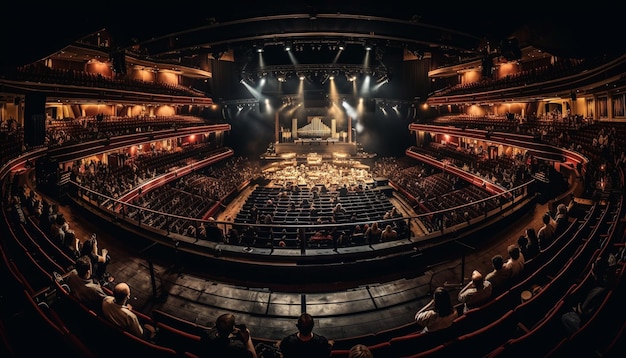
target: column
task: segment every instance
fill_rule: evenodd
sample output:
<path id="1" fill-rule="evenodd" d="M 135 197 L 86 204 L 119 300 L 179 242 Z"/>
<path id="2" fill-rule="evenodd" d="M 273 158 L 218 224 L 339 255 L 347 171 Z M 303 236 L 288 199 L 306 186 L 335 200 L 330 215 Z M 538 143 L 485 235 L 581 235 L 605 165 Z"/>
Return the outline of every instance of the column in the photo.
<path id="1" fill-rule="evenodd" d="M 293 118 L 292 121 L 292 139 L 294 140 L 298 138 L 297 130 L 298 130 L 297 122 L 297 118 Z"/>
<path id="2" fill-rule="evenodd" d="M 351 116 L 348 116 L 348 126 L 347 130 L 348 136 L 348 143 L 352 143 L 352 120 Z"/>

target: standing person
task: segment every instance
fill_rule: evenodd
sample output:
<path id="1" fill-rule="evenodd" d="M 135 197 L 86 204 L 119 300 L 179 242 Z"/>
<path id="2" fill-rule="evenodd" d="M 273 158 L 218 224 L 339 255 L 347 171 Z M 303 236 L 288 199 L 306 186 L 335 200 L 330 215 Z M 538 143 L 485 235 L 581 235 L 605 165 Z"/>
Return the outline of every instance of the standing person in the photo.
<path id="1" fill-rule="evenodd" d="M 458 301 L 464 304 L 463 312 L 466 312 L 470 309 L 478 307 L 486 302 L 491 298 L 492 292 L 492 286 L 490 282 L 484 279 L 483 275 L 479 271 L 475 270 L 472 272 L 471 281 L 463 288 L 462 288 L 458 295 Z"/>
<path id="2" fill-rule="evenodd" d="M 307 313 L 302 313 L 298 319 L 296 326 L 298 331 L 287 336 L 277 343 L 277 345 L 281 352 L 284 358 L 329 358 L 334 342 L 321 335 L 313 333 L 314 323 L 313 317 Z"/>
<path id="3" fill-rule="evenodd" d="M 214 327 L 201 333 L 202 356 L 210 357 L 257 358 L 257 353 L 252 341 L 249 329 L 243 325 L 237 325 L 234 314 L 226 313 L 221 315 L 216 319 Z"/>
<path id="4" fill-rule="evenodd" d="M 450 327 L 455 319 L 458 317 L 458 312 L 451 303 L 449 292 L 444 287 L 437 287 L 433 294 L 433 299 L 426 305 L 416 313 L 415 318 L 416 322 L 423 327 L 422 333 L 435 331 Z"/>

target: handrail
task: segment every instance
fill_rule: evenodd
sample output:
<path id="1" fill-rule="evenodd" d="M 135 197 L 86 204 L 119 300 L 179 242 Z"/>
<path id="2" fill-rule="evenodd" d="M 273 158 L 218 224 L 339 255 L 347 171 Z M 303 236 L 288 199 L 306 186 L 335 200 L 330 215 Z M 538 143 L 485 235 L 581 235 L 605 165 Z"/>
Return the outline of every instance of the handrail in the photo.
<path id="1" fill-rule="evenodd" d="M 229 221 L 212 220 L 173 214 L 147 208 L 127 202 L 124 195 L 118 199 L 104 195 L 94 190 L 82 186 L 74 181 L 69 181 L 74 199 L 99 210 L 109 216 L 114 217 L 118 222 L 122 221 L 134 225 L 144 227 L 149 226 L 139 221 L 128 217 L 126 213 L 132 210 L 136 210 L 155 215 L 165 217 L 165 222 L 172 223 L 178 220 L 194 223 L 197 227 L 202 222 L 205 226 L 216 224 L 221 227 L 224 234 L 228 233 L 228 228 L 235 226 L 243 228 L 249 226 L 259 229 L 264 228 L 269 229 L 273 228 L 298 230 L 302 234 L 308 229 L 315 231 L 323 229 L 330 230 L 335 227 L 346 228 L 360 225 L 371 224 L 372 220 L 336 223 L 304 224 L 293 223 L 267 224 L 248 223 L 242 224 Z M 404 242 L 412 248 L 422 245 L 426 246 L 436 240 L 450 234 L 456 235 L 466 229 L 488 222 L 532 196 L 532 191 L 528 189 L 535 181 L 531 181 L 514 188 L 497 193 L 487 198 L 454 207 L 408 217 L 374 220 L 383 225 L 403 219 L 410 228 L 411 220 L 421 220 L 433 215 L 444 214 L 448 212 L 462 210 L 467 207 L 494 200 L 500 200 L 497 208 L 478 217 L 473 218 L 468 222 L 462 223 L 420 236 L 414 236 L 414 232 L 409 238 L 400 238 L 396 241 Z M 219 249 L 225 249 L 221 242 L 207 242 L 203 240 L 199 243 L 193 238 L 169 232 L 168 227 L 165 230 L 150 226 L 150 230 L 157 234 L 192 244 L 213 247 L 220 245 Z M 276 251 L 294 251 L 275 246 Z M 247 246 L 228 242 L 228 246 Z M 499 199 L 504 196 L 504 200 Z"/>

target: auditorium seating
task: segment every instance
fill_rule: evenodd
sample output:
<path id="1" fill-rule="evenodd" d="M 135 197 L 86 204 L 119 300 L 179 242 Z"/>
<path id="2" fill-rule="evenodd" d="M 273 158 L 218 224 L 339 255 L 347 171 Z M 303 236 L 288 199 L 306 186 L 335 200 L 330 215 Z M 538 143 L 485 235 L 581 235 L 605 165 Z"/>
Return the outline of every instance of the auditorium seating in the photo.
<path id="1" fill-rule="evenodd" d="M 525 276 L 508 290 L 488 303 L 467 313 L 454 322 L 453 330 L 425 334 L 417 333 L 419 327 L 409 324 L 390 330 L 351 337 L 340 342 L 333 351 L 333 356 L 346 356 L 350 344 L 358 342 L 366 344 L 379 356 L 396 355 L 413 357 L 461 354 L 477 346 L 485 353 L 491 350 L 491 356 L 554 355 L 581 353 L 581 342 L 597 339 L 595 332 L 604 332 L 624 297 L 622 291 L 610 291 L 594 316 L 577 332 L 569 337 L 550 334 L 560 329 L 559 315 L 569 308 L 567 298 L 584 286 L 590 263 L 612 247 L 622 215 L 621 203 L 610 201 L 608 205 L 591 207 L 584 219 L 572 221 L 566 232 L 536 258 L 527 263 Z M 66 272 L 72 263 L 72 258 L 55 246 L 29 216 L 24 224 L 14 225 L 3 212 L 7 236 L 1 247 L 10 252 L 11 258 L 4 257 L 5 265 L 14 276 L 18 286 L 24 286 L 23 294 L 38 325 L 49 334 L 50 342 L 66 342 L 73 347 L 67 354 L 90 355 L 94 347 L 108 346 L 101 350 L 107 354 L 115 354 L 113 348 L 120 342 L 151 356 L 195 356 L 193 345 L 199 341 L 198 331 L 205 327 L 154 311 L 151 318 L 161 331 L 163 337 L 155 344 L 118 332 L 96 315 L 75 304 L 62 286 L 52 277 L 52 272 Z M 603 347 L 618 347 L 624 329 L 623 320 L 616 320 L 613 325 L 617 333 L 605 336 Z M 379 197 L 347 198 L 345 204 L 362 215 L 368 206 L 359 204 L 360 199 L 373 204 Z M 59 293 L 58 300 L 50 307 L 35 299 L 52 287 Z M 530 288 L 537 283 L 542 288 L 531 300 L 520 303 L 520 292 Z M 390 207 L 384 204 L 372 206 L 375 210 L 362 219 L 373 220 Z M 306 217 L 285 212 L 273 219 L 285 222 Z M 97 333 L 112 337 L 108 342 L 85 335 L 95 329 Z M 448 187 L 434 180 L 430 188 L 445 193 Z M 320 202 L 320 211 L 327 215 L 332 206 Z M 284 210 L 284 202 L 278 202 L 278 207 Z M 81 333 L 80 338 L 72 332 Z"/>
<path id="2" fill-rule="evenodd" d="M 532 329 L 518 337 L 507 340 L 504 345 L 492 347 L 492 352 L 486 352 L 488 357 L 517 357 L 540 356 L 545 356 L 554 344 L 555 340 L 558 342 L 558 338 L 554 338 L 562 329 L 560 319 L 560 315 L 564 312 L 563 307 L 564 303 L 561 299 L 556 305 L 545 308 L 548 311 L 542 321 Z"/>
<path id="3" fill-rule="evenodd" d="M 391 347 L 392 355 L 396 357 L 403 357 L 413 354 L 418 350 L 428 350 L 437 346 L 442 343 L 446 344 L 449 343 L 458 336 L 458 330 L 454 322 L 451 327 L 437 331 L 424 333 L 420 332 L 394 337 L 389 340 Z"/>
<path id="4" fill-rule="evenodd" d="M 555 344 L 552 342 L 549 346 L 554 347 L 549 353 L 551 357 L 580 355 L 585 356 L 598 355 L 597 348 L 607 347 L 611 345 L 614 336 L 608 335 L 604 332 L 619 332 L 622 325 L 626 317 L 623 312 L 624 288 L 617 286 L 607 290 L 600 304 L 595 310 L 591 317 L 581 324 L 580 328 L 572 334 L 568 336 L 564 334 L 564 340 Z M 617 282 L 623 284 L 624 273 L 626 266 L 620 262 L 618 270 L 619 277 Z"/>
<path id="5" fill-rule="evenodd" d="M 183 331 L 157 320 L 156 325 L 158 329 L 158 334 L 157 341 L 159 345 L 171 348 L 180 353 L 188 352 L 193 353 L 202 354 L 200 347 L 200 336 Z"/>

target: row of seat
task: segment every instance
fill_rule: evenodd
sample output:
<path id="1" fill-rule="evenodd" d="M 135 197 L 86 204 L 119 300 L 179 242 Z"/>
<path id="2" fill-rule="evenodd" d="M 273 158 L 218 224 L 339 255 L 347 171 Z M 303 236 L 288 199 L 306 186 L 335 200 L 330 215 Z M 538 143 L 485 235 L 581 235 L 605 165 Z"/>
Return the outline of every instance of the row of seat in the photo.
<path id="1" fill-rule="evenodd" d="M 533 310 L 521 310 L 522 304 L 518 308 L 507 311 L 488 325 L 477 329 L 471 332 L 456 336 L 453 343 L 446 342 L 435 346 L 427 351 L 434 353 L 431 349 L 449 354 L 452 352 L 462 352 L 460 348 L 472 346 L 479 342 L 481 347 L 486 342 L 494 342 L 494 336 L 502 335 L 510 339 L 510 345 L 515 347 L 516 343 L 523 335 L 514 338 L 510 338 L 518 330 L 520 317 L 528 318 L 528 312 L 533 312 Z M 171 345 L 176 345 L 177 349 L 172 347 L 158 345 L 154 347 L 150 346 L 150 343 L 138 342 L 147 349 L 149 348 L 151 353 L 155 353 L 153 349 L 165 354 L 173 354 L 172 350 L 180 353 L 181 349 L 193 348 L 193 346 L 179 343 L 186 341 L 181 337 L 176 336 L 181 333 L 178 329 L 170 329 L 164 321 L 155 320 L 155 323 L 164 330 L 173 334 Z M 383 354 L 396 352 L 404 344 L 414 348 L 416 346 L 414 341 L 409 336 L 398 336 L 386 341 L 375 343 L 370 346 L 374 351 Z M 593 216 L 589 215 L 589 221 L 582 226 L 592 230 L 598 234 L 587 235 L 588 239 L 586 243 L 593 242 L 593 237 L 598 237 L 604 232 L 602 222 L 601 218 L 605 217 L 609 210 L 604 210 L 602 217 Z M 552 320 L 563 307 L 563 303 L 559 302 L 551 312 L 546 317 L 551 319 L 545 321 L 546 323 L 529 329 L 528 332 L 538 332 L 539 329 L 546 330 L 551 326 L 553 330 L 556 321 Z M 199 335 L 182 331 L 183 335 L 190 339 L 192 342 L 197 341 Z M 547 307 L 543 302 L 541 305 L 539 300 L 530 300 L 538 307 Z M 333 356 L 341 356 L 342 350 L 338 349 L 333 352 Z M 427 337 L 430 342 L 438 342 L 434 336 Z M 569 271 L 569 265 L 565 265 L 561 273 Z M 567 251 L 553 256 L 558 257 L 566 256 Z M 536 310 L 537 314 L 541 316 L 544 311 L 540 310 Z M 469 313 L 462 318 L 467 321 Z M 615 217 L 607 222 L 616 222 Z M 564 245 L 560 248 L 569 247 L 569 245 Z M 124 337 L 124 339 L 132 339 L 132 337 Z M 551 267 L 557 267 L 553 262 Z M 563 290 L 556 290 L 555 292 L 563 292 Z M 415 338 L 421 334 L 414 334 Z M 498 347 L 498 351 L 505 349 Z M 484 315 L 481 320 L 484 324 Z M 589 233 L 586 231 L 581 231 L 581 233 Z M 477 319 L 474 324 L 479 324 Z M 544 287 L 547 293 L 548 288 Z M 594 218 L 599 220 L 594 222 Z M 552 322 L 552 326 L 547 324 Z M 503 333 L 508 331 L 508 335 Z M 167 338 L 167 333 L 163 339 Z M 418 346 L 424 348 L 422 344 Z M 550 264 L 554 259 L 549 261 Z M 537 271 L 542 273 L 542 270 Z M 462 327 L 458 324 L 457 327 Z"/>
<path id="2" fill-rule="evenodd" d="M 604 229 L 614 227 L 615 218 L 622 214 L 621 201 L 616 206 L 617 212 L 610 215 L 611 209 L 607 207 L 599 213 L 593 214 L 597 208 L 592 209 L 584 222 L 573 222 L 569 229 L 539 256 L 531 260 L 525 270 L 535 267 L 526 278 L 522 280 L 508 290 L 481 307 L 473 309 L 457 318 L 451 327 L 445 330 L 425 333 L 417 332 L 394 337 L 385 342 L 364 341 L 372 350 L 384 356 L 405 357 L 443 357 L 470 352 L 477 356 L 488 355 L 492 357 L 542 356 L 552 349 L 556 351 L 558 346 L 561 353 L 570 346 L 568 353 L 573 353 L 571 346 L 579 346 L 572 343 L 580 340 L 576 338 L 580 333 L 564 338 L 560 317 L 568 308 L 568 298 L 576 296 L 577 290 L 581 290 L 586 286 L 590 276 L 590 264 L 611 245 L 607 242 L 604 246 L 597 248 Z M 538 282 L 542 282 L 543 287 L 531 300 L 520 303 L 520 293 Z M 333 350 L 332 357 L 347 357 L 348 347 Z M 603 305 L 598 312 L 602 311 L 606 313 L 612 311 Z M 608 233 L 614 239 L 618 237 L 613 231 Z M 624 283 L 620 276 L 619 281 L 623 290 Z"/>

